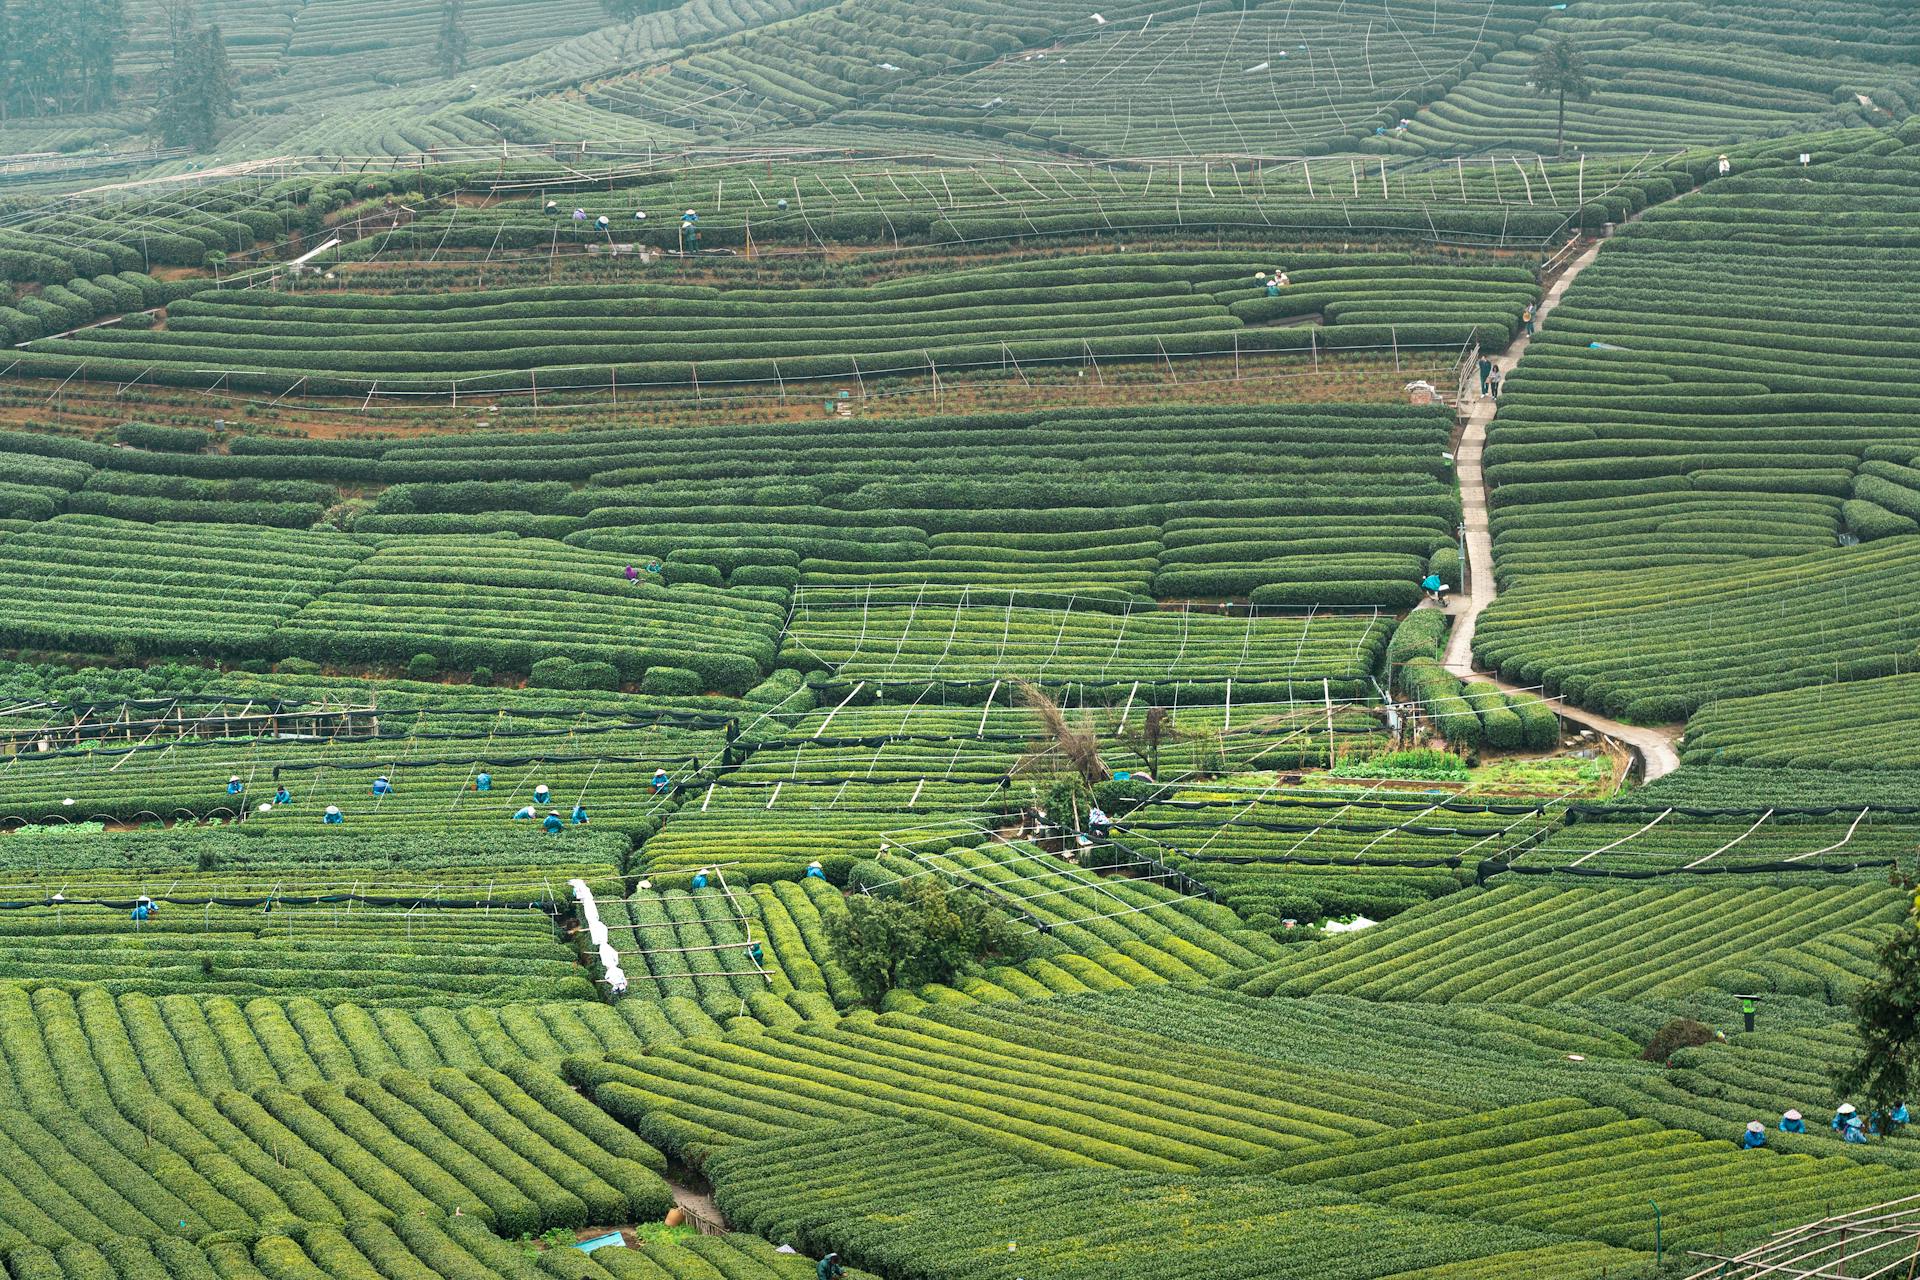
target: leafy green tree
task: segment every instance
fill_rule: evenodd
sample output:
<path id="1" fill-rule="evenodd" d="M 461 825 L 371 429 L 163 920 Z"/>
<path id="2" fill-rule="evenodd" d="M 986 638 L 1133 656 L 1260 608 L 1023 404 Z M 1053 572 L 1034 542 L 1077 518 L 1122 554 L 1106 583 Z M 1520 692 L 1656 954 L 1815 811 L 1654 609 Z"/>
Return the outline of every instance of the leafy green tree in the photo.
<path id="1" fill-rule="evenodd" d="M 938 879 L 924 877 L 908 881 L 894 896 L 854 895 L 847 900 L 847 911 L 828 916 L 829 936 L 867 1001 L 877 1003 L 890 989 L 951 981 L 973 963 L 991 956 L 1013 957 L 1024 951 L 1023 937 L 1013 924 L 978 895 L 950 891 Z"/>
<path id="2" fill-rule="evenodd" d="M 1856 1099 L 1864 1116 L 1889 1115 L 1897 1105 L 1920 1098 L 1920 915 L 1903 925 L 1880 951 L 1881 973 L 1853 999 L 1854 1020 L 1861 1044 L 1859 1055 L 1838 1077 L 1835 1084 L 1841 1096 Z"/>
<path id="3" fill-rule="evenodd" d="M 1529 79 L 1538 95 L 1558 98 L 1558 117 L 1556 135 L 1556 155 L 1564 155 L 1565 108 L 1567 100 L 1585 101 L 1591 97 L 1594 88 L 1588 78 L 1588 57 L 1564 37 L 1556 37 L 1536 56 Z"/>
<path id="4" fill-rule="evenodd" d="M 466 67 L 470 48 L 470 40 L 464 24 L 464 0 L 443 0 L 442 20 L 435 52 L 435 62 L 444 75 L 453 75 Z"/>
<path id="5" fill-rule="evenodd" d="M 232 114 L 235 98 L 233 76 L 218 26 L 197 24 L 189 18 L 175 25 L 171 60 L 162 74 L 161 103 L 151 126 L 167 145 L 203 150 L 212 144 L 220 119 Z"/>

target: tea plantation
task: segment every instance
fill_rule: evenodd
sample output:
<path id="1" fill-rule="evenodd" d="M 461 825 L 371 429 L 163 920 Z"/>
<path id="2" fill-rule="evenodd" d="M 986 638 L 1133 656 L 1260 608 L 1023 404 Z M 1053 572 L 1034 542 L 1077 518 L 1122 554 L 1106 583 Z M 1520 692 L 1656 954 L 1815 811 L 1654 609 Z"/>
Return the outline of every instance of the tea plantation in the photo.
<path id="1" fill-rule="evenodd" d="M 47 1 L 0 7 L 0 1280 L 1788 1280 L 1912 1276 L 1916 1260 L 1915 957 L 1920 951 L 1920 358 L 1910 291 L 1920 272 L 1920 41 L 1897 0 L 1451 0 L 1092 6 L 880 0 Z"/>

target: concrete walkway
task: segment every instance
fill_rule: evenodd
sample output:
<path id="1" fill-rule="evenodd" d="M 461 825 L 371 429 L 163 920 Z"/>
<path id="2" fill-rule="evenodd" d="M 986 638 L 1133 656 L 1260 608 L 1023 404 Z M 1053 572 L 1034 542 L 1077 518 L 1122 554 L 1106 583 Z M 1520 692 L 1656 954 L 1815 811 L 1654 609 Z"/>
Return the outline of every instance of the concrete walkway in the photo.
<path id="1" fill-rule="evenodd" d="M 1508 692 L 1519 692 L 1514 687 L 1474 668 L 1472 646 L 1479 616 L 1497 597 L 1483 460 L 1488 427 L 1498 408 L 1492 399 L 1481 396 L 1472 404 L 1453 454 L 1462 498 L 1466 556 L 1463 591 L 1448 605 L 1455 621 L 1443 659 L 1446 670 L 1460 678 L 1487 679 Z M 1674 771 L 1680 763 L 1676 745 L 1682 729 L 1676 726 L 1646 727 L 1624 724 L 1553 698 L 1543 699 L 1561 716 L 1626 744 L 1639 756 L 1643 778 L 1649 782 Z M 1535 329 L 1542 329 L 1575 278 L 1598 257 L 1602 242 L 1596 242 L 1574 258 L 1550 287 L 1536 310 Z M 1522 334 L 1503 352 L 1492 358 L 1504 377 L 1518 365 L 1530 345 L 1530 335 Z"/>

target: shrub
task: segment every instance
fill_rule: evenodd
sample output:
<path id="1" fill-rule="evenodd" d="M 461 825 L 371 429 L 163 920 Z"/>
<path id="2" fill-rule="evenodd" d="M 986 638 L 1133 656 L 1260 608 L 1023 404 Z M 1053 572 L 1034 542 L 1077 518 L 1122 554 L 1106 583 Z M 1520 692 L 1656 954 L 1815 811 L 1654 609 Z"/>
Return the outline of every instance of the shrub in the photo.
<path id="1" fill-rule="evenodd" d="M 214 437 L 210 431 L 132 422 L 120 427 L 116 433 L 116 440 L 134 447 L 153 451 L 177 453 L 198 453 L 204 450 Z"/>
<path id="2" fill-rule="evenodd" d="M 530 667 L 528 686 L 558 689 L 576 689 L 574 669 L 576 664 L 571 658 L 556 656 L 535 661 Z"/>
<path id="3" fill-rule="evenodd" d="M 429 681 L 439 676 L 441 669 L 440 661 L 434 654 L 422 652 L 414 655 L 406 665 L 406 674 L 409 679 L 421 681 Z"/>
<path id="4" fill-rule="evenodd" d="M 798 586 L 800 574 L 797 568 L 780 565 L 743 565 L 734 570 L 728 584 L 735 587 L 757 586 L 780 588 L 790 590 Z"/>
<path id="5" fill-rule="evenodd" d="M 663 581 L 669 585 L 694 584 L 721 588 L 725 583 L 720 569 L 711 564 L 670 558 L 663 563 L 661 575 Z"/>
<path id="6" fill-rule="evenodd" d="M 664 696 L 697 696 L 704 692 L 704 685 L 699 674 L 686 668 L 667 666 L 654 666 L 647 669 L 641 684 L 641 693 Z"/>
<path id="7" fill-rule="evenodd" d="M 1712 1029 L 1695 1019 L 1682 1017 L 1673 1019 L 1659 1028 L 1648 1042 L 1641 1055 L 1642 1060 L 1664 1064 L 1678 1050 L 1712 1042 L 1716 1037 Z"/>
<path id="8" fill-rule="evenodd" d="M 618 690 L 622 684 L 619 670 L 611 663 L 596 661 L 576 662 L 573 673 L 574 684 L 570 687 L 580 690 Z"/>

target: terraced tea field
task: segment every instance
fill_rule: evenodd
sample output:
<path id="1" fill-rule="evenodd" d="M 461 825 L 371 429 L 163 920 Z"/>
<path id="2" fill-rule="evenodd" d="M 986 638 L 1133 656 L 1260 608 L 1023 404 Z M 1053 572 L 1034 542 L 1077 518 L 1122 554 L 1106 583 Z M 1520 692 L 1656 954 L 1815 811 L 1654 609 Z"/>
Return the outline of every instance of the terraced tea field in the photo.
<path id="1" fill-rule="evenodd" d="M 0 61 L 0 689 L 0 1280 L 1804 1280 L 1913 1270 L 1912 977 L 1919 886 L 1920 420 L 1911 403 L 1920 48 L 1894 0 L 1356 4 L 912 6 L 893 0 L 479 0 L 110 6 L 86 0 L 54 39 L 46 6 L 13 5 Z"/>

